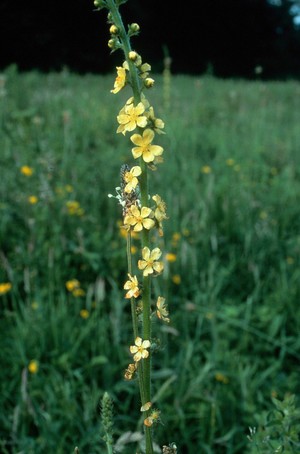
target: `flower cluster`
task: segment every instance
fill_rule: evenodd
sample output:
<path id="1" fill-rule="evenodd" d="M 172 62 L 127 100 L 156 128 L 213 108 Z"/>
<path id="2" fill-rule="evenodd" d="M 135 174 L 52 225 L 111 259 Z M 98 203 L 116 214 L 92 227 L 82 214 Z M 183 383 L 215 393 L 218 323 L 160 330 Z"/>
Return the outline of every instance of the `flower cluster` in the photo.
<path id="1" fill-rule="evenodd" d="M 168 309 L 164 298 L 159 295 L 154 311 L 152 307 L 152 291 L 151 286 L 152 278 L 161 274 L 164 268 L 161 249 L 153 244 L 156 238 L 163 236 L 163 223 L 167 218 L 166 205 L 158 193 L 151 196 L 148 192 L 148 171 L 157 170 L 157 164 L 163 163 L 164 148 L 157 143 L 157 136 L 164 133 L 164 121 L 156 116 L 154 109 L 144 94 L 145 90 L 150 89 L 155 83 L 154 79 L 150 77 L 151 66 L 147 63 L 142 61 L 141 57 L 135 50 L 131 49 L 130 38 L 139 33 L 139 26 L 135 23 L 129 24 L 127 32 L 115 9 L 125 1 L 95 0 L 94 4 L 98 9 L 109 8 L 108 18 L 110 35 L 108 46 L 112 52 L 118 49 L 123 50 L 125 59 L 121 65 L 116 67 L 116 76 L 111 93 L 115 95 L 122 91 L 129 85 L 132 89 L 133 95 L 125 103 L 117 115 L 117 134 L 128 135 L 131 143 L 131 153 L 134 165 L 124 164 L 121 168 L 121 186 L 116 188 L 116 196 L 109 194 L 109 197 L 115 197 L 122 207 L 123 221 L 123 231 L 126 235 L 127 241 L 128 268 L 127 279 L 123 285 L 125 292 L 125 299 L 130 300 L 135 342 L 129 348 L 133 360 L 126 369 L 123 377 L 127 380 L 131 380 L 137 371 L 143 404 L 141 410 L 146 412 L 144 423 L 146 430 L 159 420 L 160 410 L 150 410 L 150 365 L 149 361 L 152 347 L 150 326 L 153 316 L 166 323 L 170 322 Z M 141 240 L 141 257 L 133 265 L 131 239 L 135 233 Z"/>

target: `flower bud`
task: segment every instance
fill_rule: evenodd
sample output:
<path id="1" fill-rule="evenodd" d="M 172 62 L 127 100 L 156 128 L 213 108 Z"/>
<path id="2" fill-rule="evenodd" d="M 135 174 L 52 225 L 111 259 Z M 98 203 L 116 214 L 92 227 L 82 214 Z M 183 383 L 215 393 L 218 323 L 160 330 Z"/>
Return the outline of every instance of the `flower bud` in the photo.
<path id="1" fill-rule="evenodd" d="M 116 25 L 113 24 L 113 26 L 112 24 L 109 30 L 112 35 L 117 34 L 118 32 L 118 27 L 117 29 Z"/>
<path id="2" fill-rule="evenodd" d="M 140 28 L 138 24 L 137 23 L 133 23 L 131 24 L 130 25 L 130 30 L 132 33 L 136 33 L 139 32 Z"/>
<path id="3" fill-rule="evenodd" d="M 138 56 L 137 52 L 133 51 L 130 51 L 128 55 L 130 60 L 133 61 L 135 61 L 138 57 Z"/>
<path id="4" fill-rule="evenodd" d="M 144 81 L 144 84 L 146 88 L 151 88 L 154 84 L 155 83 L 154 79 L 150 78 L 146 78 Z"/>

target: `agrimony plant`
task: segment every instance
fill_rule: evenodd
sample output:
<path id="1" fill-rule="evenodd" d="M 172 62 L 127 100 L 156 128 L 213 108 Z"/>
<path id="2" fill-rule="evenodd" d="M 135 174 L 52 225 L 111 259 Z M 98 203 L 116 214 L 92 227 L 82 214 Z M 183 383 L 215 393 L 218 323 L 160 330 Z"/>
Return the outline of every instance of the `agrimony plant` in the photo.
<path id="1" fill-rule="evenodd" d="M 107 9 L 110 37 L 108 45 L 112 52 L 119 50 L 123 51 L 124 59 L 122 65 L 116 68 L 117 72 L 112 94 L 117 94 L 127 87 L 131 87 L 131 95 L 117 116 L 117 134 L 130 135 L 131 153 L 134 165 L 121 165 L 121 185 L 117 188 L 115 197 L 122 207 L 123 224 L 127 237 L 127 253 L 128 271 L 127 280 L 122 284 L 125 291 L 125 299 L 130 301 L 133 332 L 133 341 L 129 349 L 132 359 L 125 372 L 125 380 L 131 380 L 136 376 L 138 380 L 141 404 L 140 409 L 143 414 L 146 454 L 153 454 L 153 443 L 152 436 L 153 428 L 160 418 L 160 411 L 153 407 L 151 397 L 151 362 L 153 353 L 152 338 L 152 319 L 157 316 L 162 322 L 169 323 L 168 311 L 164 297 L 158 294 L 154 305 L 151 283 L 153 279 L 163 272 L 162 251 L 156 244 L 163 233 L 163 222 L 166 218 L 166 204 L 158 194 L 149 195 L 149 176 L 163 160 L 164 148 L 156 143 L 157 135 L 164 134 L 164 122 L 155 116 L 154 109 L 144 93 L 154 85 L 154 79 L 149 76 L 151 68 L 131 46 L 131 38 L 139 33 L 140 29 L 138 23 L 131 23 L 126 30 L 118 8 L 127 0 L 95 0 L 94 5 L 99 9 Z M 141 245 L 140 258 L 135 264 L 131 251 L 131 237 L 140 234 Z M 169 449 L 176 453 L 174 443 L 171 447 L 163 446 L 164 452 Z"/>

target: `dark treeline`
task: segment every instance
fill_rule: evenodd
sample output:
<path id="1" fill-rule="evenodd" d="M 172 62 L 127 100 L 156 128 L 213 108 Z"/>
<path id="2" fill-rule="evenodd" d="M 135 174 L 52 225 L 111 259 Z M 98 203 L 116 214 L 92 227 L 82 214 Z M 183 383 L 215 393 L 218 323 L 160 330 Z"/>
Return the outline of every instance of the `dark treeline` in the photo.
<path id="1" fill-rule="evenodd" d="M 141 28 L 141 36 L 134 39 L 133 43 L 146 61 L 150 62 L 154 70 L 160 71 L 163 66 L 163 59 L 167 52 L 172 59 L 172 71 L 176 73 L 200 74 L 208 70 L 221 77 L 255 77 L 256 72 L 261 72 L 261 77 L 272 78 L 300 77 L 300 29 L 295 27 L 291 11 L 292 1 L 285 0 L 200 0 L 177 4 L 170 0 L 146 2 L 141 0 L 130 0 L 120 8 L 126 23 L 138 22 Z M 0 7 L 0 40 L 1 44 L 0 65 L 1 70 L 14 62 L 20 70 L 38 69 L 43 71 L 60 70 L 64 67 L 80 73 L 93 72 L 104 73 L 110 71 L 115 63 L 120 64 L 120 56 L 115 54 L 111 57 L 106 44 L 109 38 L 105 11 L 96 12 L 92 0 L 20 1 L 2 0 Z"/>

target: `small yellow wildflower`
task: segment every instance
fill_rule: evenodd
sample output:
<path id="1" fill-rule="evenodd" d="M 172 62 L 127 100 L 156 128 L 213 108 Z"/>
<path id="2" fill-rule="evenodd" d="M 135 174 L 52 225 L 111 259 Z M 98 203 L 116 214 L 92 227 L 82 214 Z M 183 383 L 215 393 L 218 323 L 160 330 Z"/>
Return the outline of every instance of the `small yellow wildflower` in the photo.
<path id="1" fill-rule="evenodd" d="M 293 257 L 289 256 L 286 258 L 286 261 L 289 266 L 290 265 L 294 264 L 295 261 Z"/>
<path id="2" fill-rule="evenodd" d="M 168 317 L 169 313 L 166 306 L 165 302 L 165 298 L 159 296 L 156 305 L 157 309 L 156 314 L 158 318 L 168 323 L 170 322 L 170 319 Z"/>
<path id="3" fill-rule="evenodd" d="M 157 206 L 154 212 L 154 215 L 158 222 L 160 223 L 165 219 L 167 219 L 166 212 L 166 204 L 159 195 L 155 194 L 152 198 L 155 202 Z"/>
<path id="4" fill-rule="evenodd" d="M 143 260 L 139 260 L 138 263 L 138 268 L 143 271 L 143 275 L 146 276 L 155 272 L 157 273 L 161 273 L 163 269 L 163 263 L 158 261 L 158 260 L 162 254 L 160 249 L 158 248 L 154 248 L 151 252 L 148 247 L 144 247 L 142 250 L 142 256 Z"/>
<path id="5" fill-rule="evenodd" d="M 74 290 L 79 288 L 80 287 L 80 283 L 77 279 L 74 279 L 67 281 L 65 285 L 66 285 L 66 287 L 69 292 L 73 292 Z"/>
<path id="6" fill-rule="evenodd" d="M 12 286 L 12 284 L 8 282 L 4 282 L 6 283 L 0 283 L 0 295 L 3 295 L 7 293 L 11 290 Z"/>
<path id="7" fill-rule="evenodd" d="M 125 172 L 124 179 L 125 183 L 127 183 L 124 189 L 124 192 L 129 193 L 133 191 L 137 186 L 138 185 L 138 181 L 137 177 L 141 175 L 142 171 L 140 167 L 138 166 L 133 166 L 130 170 L 129 172 Z"/>
<path id="8" fill-rule="evenodd" d="M 39 304 L 38 303 L 34 301 L 34 302 L 31 303 L 31 306 L 33 310 L 37 310 L 39 306 Z"/>
<path id="9" fill-rule="evenodd" d="M 85 291 L 84 290 L 80 288 L 77 288 L 73 290 L 72 293 L 74 297 L 81 297 L 85 295 Z"/>
<path id="10" fill-rule="evenodd" d="M 226 161 L 227 166 L 231 167 L 235 164 L 235 160 L 231 158 L 228 158 Z"/>
<path id="11" fill-rule="evenodd" d="M 66 205 L 68 212 L 68 214 L 73 215 L 81 216 L 84 214 L 84 210 L 80 207 L 80 203 L 78 201 L 74 200 L 70 201 L 68 201 L 67 200 Z"/>
<path id="12" fill-rule="evenodd" d="M 70 193 L 74 191 L 74 189 L 72 185 L 68 184 L 64 187 L 66 191 L 66 192 Z"/>
<path id="13" fill-rule="evenodd" d="M 33 168 L 26 165 L 24 166 L 22 166 L 20 170 L 21 173 L 26 176 L 31 176 L 33 173 Z"/>
<path id="14" fill-rule="evenodd" d="M 132 104 L 126 104 L 117 117 L 118 122 L 120 125 L 117 130 L 117 133 L 121 132 L 125 135 L 126 131 L 133 131 L 137 127 L 145 128 L 147 122 L 147 118 L 144 114 L 145 108 L 144 104 L 141 102 L 136 105 Z"/>
<path id="15" fill-rule="evenodd" d="M 38 201 L 38 197 L 33 195 L 32 195 L 28 197 L 28 202 L 31 204 L 36 204 Z"/>
<path id="16" fill-rule="evenodd" d="M 80 310 L 80 315 L 83 319 L 87 319 L 90 315 L 89 311 L 87 309 L 84 309 Z"/>
<path id="17" fill-rule="evenodd" d="M 136 146 L 132 150 L 133 157 L 136 159 L 142 156 L 143 160 L 147 163 L 154 161 L 155 157 L 162 155 L 163 151 L 163 147 L 156 145 L 152 145 L 152 141 L 154 137 L 154 131 L 150 129 L 146 129 L 143 133 L 143 135 L 137 134 L 133 134 L 130 139 Z"/>
<path id="18" fill-rule="evenodd" d="M 124 63 L 122 67 L 117 67 L 117 76 L 114 83 L 114 89 L 111 90 L 111 93 L 115 94 L 117 93 L 125 86 L 126 82 L 126 65 L 124 68 Z"/>
<path id="19" fill-rule="evenodd" d="M 35 374 L 37 373 L 39 368 L 39 364 L 38 361 L 34 360 L 31 360 L 28 366 L 28 369 L 31 374 Z"/>
<path id="20" fill-rule="evenodd" d="M 177 255 L 173 253 L 167 253 L 165 256 L 166 260 L 171 263 L 175 262 L 177 258 Z"/>
<path id="21" fill-rule="evenodd" d="M 228 377 L 223 374 L 219 372 L 218 371 L 215 375 L 215 380 L 224 384 L 228 384 L 229 380 Z"/>
<path id="22" fill-rule="evenodd" d="M 124 225 L 134 227 L 133 229 L 136 233 L 140 231 L 144 228 L 148 230 L 152 228 L 155 224 L 154 220 L 149 218 L 149 216 L 152 212 L 151 208 L 146 207 L 142 207 L 141 210 L 135 205 L 132 205 L 129 209 L 124 219 Z"/>
<path id="23" fill-rule="evenodd" d="M 176 274 L 172 276 L 172 280 L 174 284 L 179 285 L 181 283 L 181 279 L 180 275 Z"/>
<path id="24" fill-rule="evenodd" d="M 135 362 L 137 362 L 148 357 L 149 355 L 149 351 L 147 350 L 151 345 L 149 340 L 144 340 L 143 342 L 142 338 L 138 337 L 135 340 L 135 344 L 134 346 L 130 346 L 130 352 L 134 355 L 133 358 Z"/>
<path id="25" fill-rule="evenodd" d="M 136 254 L 138 250 L 136 246 L 132 245 L 131 248 L 131 253 L 132 255 Z"/>
<path id="26" fill-rule="evenodd" d="M 125 294 L 125 298 L 129 299 L 132 297 L 136 298 L 138 297 L 140 293 L 138 285 L 138 281 L 136 276 L 132 276 L 128 273 L 129 280 L 126 281 L 124 285 L 124 289 L 129 291 Z"/>
<path id="27" fill-rule="evenodd" d="M 201 172 L 204 174 L 210 174 L 212 171 L 211 167 L 207 165 L 203 166 L 202 165 Z"/>
<path id="28" fill-rule="evenodd" d="M 180 240 L 181 236 L 182 235 L 178 232 L 175 232 L 172 236 L 172 241 L 174 242 L 178 242 Z"/>

